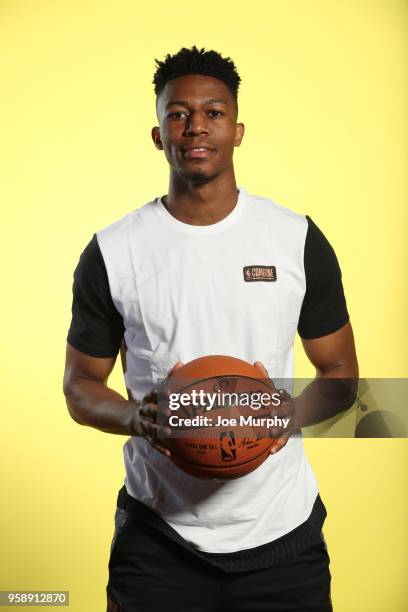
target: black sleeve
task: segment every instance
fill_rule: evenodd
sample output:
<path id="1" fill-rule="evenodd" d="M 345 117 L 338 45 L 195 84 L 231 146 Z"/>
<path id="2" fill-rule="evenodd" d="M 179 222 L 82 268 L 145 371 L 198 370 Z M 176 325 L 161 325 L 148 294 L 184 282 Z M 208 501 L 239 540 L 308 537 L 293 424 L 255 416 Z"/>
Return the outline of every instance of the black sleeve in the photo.
<path id="1" fill-rule="evenodd" d="M 103 259 L 95 234 L 83 252 L 74 273 L 72 313 L 72 319 L 67 338 L 68 343 L 82 352 L 95 357 L 115 357 L 118 353 L 124 332 L 123 319 L 115 307 L 111 296 L 106 268 Z"/>
<path id="2" fill-rule="evenodd" d="M 309 217 L 307 217 L 308 225 L 304 254 L 304 264 L 306 279 L 306 291 L 302 305 L 298 326 L 298 334 L 305 339 L 311 339 L 324 336 L 336 331 L 348 322 L 349 318 L 342 283 L 341 271 L 334 250 L 320 230 Z"/>

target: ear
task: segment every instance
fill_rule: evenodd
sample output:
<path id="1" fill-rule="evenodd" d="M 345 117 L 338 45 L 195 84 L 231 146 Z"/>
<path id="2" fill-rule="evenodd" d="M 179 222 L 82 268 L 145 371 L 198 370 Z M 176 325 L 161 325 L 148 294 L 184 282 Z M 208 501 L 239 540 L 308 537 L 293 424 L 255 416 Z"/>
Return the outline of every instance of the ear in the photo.
<path id="1" fill-rule="evenodd" d="M 245 127 L 243 123 L 237 123 L 236 126 L 235 130 L 234 146 L 240 146 L 241 143 L 244 135 L 245 129 Z"/>
<path id="2" fill-rule="evenodd" d="M 160 133 L 160 128 L 158 127 L 153 127 L 151 133 L 152 139 L 154 143 L 154 144 L 158 150 L 163 150 L 163 146 Z"/>

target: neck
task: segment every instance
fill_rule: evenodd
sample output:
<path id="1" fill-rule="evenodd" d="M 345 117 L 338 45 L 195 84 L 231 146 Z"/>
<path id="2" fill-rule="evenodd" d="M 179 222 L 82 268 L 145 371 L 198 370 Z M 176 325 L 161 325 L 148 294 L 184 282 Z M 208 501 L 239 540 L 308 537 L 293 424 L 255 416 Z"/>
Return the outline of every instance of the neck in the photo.
<path id="1" fill-rule="evenodd" d="M 221 175 L 204 184 L 196 184 L 183 180 L 178 176 L 172 173 L 170 177 L 168 196 L 163 197 L 163 202 L 168 210 L 176 219 L 191 225 L 211 225 L 220 221 L 229 215 L 236 205 L 238 197 L 237 188 L 233 168 L 231 171 Z"/>

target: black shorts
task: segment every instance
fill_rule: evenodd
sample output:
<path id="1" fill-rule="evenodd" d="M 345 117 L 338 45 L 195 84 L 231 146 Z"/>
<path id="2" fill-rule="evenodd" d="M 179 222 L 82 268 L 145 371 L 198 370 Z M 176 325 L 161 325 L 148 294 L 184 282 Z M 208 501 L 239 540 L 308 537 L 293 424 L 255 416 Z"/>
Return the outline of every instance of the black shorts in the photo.
<path id="1" fill-rule="evenodd" d="M 142 523 L 119 508 L 116 516 L 117 522 L 109 563 L 109 581 L 107 586 L 108 612 L 222 612 L 331 612 L 329 556 L 323 537 L 320 544 L 311 548 L 292 559 L 267 568 L 243 572 L 228 573 L 208 563 L 148 525 Z"/>

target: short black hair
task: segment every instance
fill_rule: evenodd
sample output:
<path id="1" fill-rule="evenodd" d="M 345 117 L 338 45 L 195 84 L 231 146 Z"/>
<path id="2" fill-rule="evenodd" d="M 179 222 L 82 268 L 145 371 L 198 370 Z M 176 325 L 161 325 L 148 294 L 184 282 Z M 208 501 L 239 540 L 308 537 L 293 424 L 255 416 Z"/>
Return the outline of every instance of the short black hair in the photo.
<path id="1" fill-rule="evenodd" d="M 154 88 L 157 97 L 161 93 L 167 82 L 178 77 L 193 74 L 197 74 L 214 77 L 221 80 L 226 84 L 236 101 L 237 101 L 238 90 L 241 79 L 234 63 L 229 57 L 225 58 L 219 53 L 213 50 L 198 49 L 195 45 L 189 49 L 183 47 L 174 55 L 167 54 L 164 61 L 154 59 L 157 67 L 153 80 Z"/>

